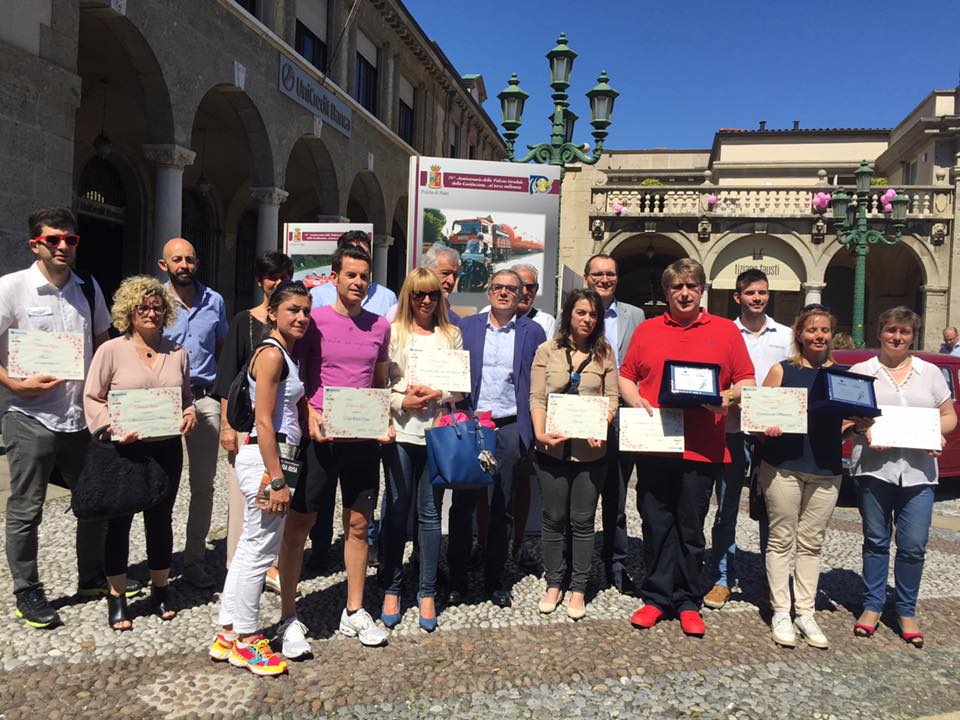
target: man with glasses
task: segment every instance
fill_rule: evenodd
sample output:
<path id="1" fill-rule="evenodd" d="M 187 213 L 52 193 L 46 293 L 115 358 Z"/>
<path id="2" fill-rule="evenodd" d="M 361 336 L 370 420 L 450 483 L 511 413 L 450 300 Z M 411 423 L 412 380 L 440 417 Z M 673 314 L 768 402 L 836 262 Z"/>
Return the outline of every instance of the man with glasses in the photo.
<path id="1" fill-rule="evenodd" d="M 626 594 L 634 593 L 635 588 L 625 566 L 628 549 L 628 537 L 626 523 L 626 509 L 627 489 L 634 463 L 634 454 L 619 452 L 618 423 L 616 419 L 610 426 L 607 441 L 607 470 L 601 494 L 603 538 L 602 554 L 607 584 Z M 621 367 L 635 329 L 645 320 L 643 310 L 631 304 L 617 300 L 615 294 L 618 283 L 618 265 L 614 258 L 605 254 L 596 254 L 585 263 L 583 279 L 588 288 L 598 293 L 604 306 L 604 328 L 607 341 L 614 350 L 617 367 Z"/>
<path id="2" fill-rule="evenodd" d="M 210 527 L 213 507 L 214 485 L 220 438 L 220 402 L 212 392 L 217 372 L 217 359 L 229 328 L 222 296 L 196 280 L 199 263 L 194 246 L 185 238 L 173 238 L 164 246 L 162 258 L 158 260 L 158 268 L 168 274 L 167 288 L 177 304 L 175 323 L 163 329 L 163 336 L 187 348 L 190 365 L 190 379 L 197 415 L 197 426 L 185 439 L 189 461 L 190 498 L 184 555 L 183 578 L 196 588 L 207 589 L 214 587 L 215 581 L 204 567 L 207 534 Z"/>
<path id="3" fill-rule="evenodd" d="M 960 344 L 958 344 L 958 331 L 956 327 L 951 326 L 944 329 L 942 333 L 943 339 L 943 343 L 938 351 L 941 353 L 953 355 L 960 355 Z"/>
<path id="4" fill-rule="evenodd" d="M 7 503 L 5 544 L 16 600 L 16 614 L 34 628 L 47 628 L 61 623 L 59 615 L 48 601 L 38 574 L 38 534 L 48 484 L 56 471 L 69 486 L 74 483 L 82 466 L 90 436 L 86 428 L 83 407 L 83 380 L 64 380 L 45 373 L 13 377 L 8 372 L 9 330 L 70 333 L 82 335 L 84 372 L 88 370 L 94 351 L 108 336 L 110 318 L 100 287 L 92 277 L 82 278 L 72 270 L 79 243 L 76 218 L 69 208 L 43 208 L 29 216 L 29 247 L 37 260 L 26 269 L 2 276 L 0 285 L 0 382 L 7 392 L 2 428 L 10 474 L 10 493 Z M 106 595 L 104 568 L 104 523 L 77 521 L 76 546 L 80 595 Z M 128 594 L 135 594 L 140 588 L 128 586 Z"/>
<path id="5" fill-rule="evenodd" d="M 492 276 L 487 293 L 491 311 L 463 318 L 460 325 L 464 349 L 470 352 L 471 394 L 466 402 L 472 412 L 488 411 L 497 427 L 497 471 L 490 501 L 490 514 L 484 576 L 486 593 L 495 605 L 507 608 L 512 602 L 510 592 L 504 585 L 504 568 L 507 557 L 508 536 L 511 517 L 513 479 L 516 466 L 532 443 L 533 431 L 530 413 L 530 373 L 536 349 L 547 340 L 543 329 L 533 321 L 517 314 L 523 282 L 514 270 L 499 270 Z M 450 580 L 449 605 L 463 602 L 467 589 L 467 567 L 471 545 L 472 514 L 475 507 L 475 491 L 454 491 L 450 513 L 448 557 Z"/>
<path id="6" fill-rule="evenodd" d="M 460 275 L 461 263 L 460 253 L 456 250 L 441 243 L 434 243 L 424 254 L 421 261 L 421 265 L 432 272 L 438 277 L 444 296 L 447 300 L 448 318 L 453 324 L 459 325 L 461 317 L 449 308 L 449 297 L 456 287 Z M 396 302 L 387 312 L 385 316 L 388 321 L 392 323 L 395 318 L 397 307 Z"/>

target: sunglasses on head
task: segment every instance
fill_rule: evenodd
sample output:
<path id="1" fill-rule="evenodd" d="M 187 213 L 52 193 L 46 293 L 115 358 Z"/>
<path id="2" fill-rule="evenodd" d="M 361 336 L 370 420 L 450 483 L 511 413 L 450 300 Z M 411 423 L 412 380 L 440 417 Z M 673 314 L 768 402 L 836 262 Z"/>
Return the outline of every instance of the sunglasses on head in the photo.
<path id="1" fill-rule="evenodd" d="M 69 247 L 73 247 L 77 246 L 80 240 L 80 236 L 76 234 L 54 234 L 52 235 L 44 235 L 31 238 L 35 241 L 42 241 L 52 248 L 58 247 L 63 240 Z"/>
<path id="2" fill-rule="evenodd" d="M 829 313 L 831 312 L 829 307 L 825 305 L 817 303 L 808 304 L 801 308 L 802 313 L 813 311 L 821 311 Z"/>

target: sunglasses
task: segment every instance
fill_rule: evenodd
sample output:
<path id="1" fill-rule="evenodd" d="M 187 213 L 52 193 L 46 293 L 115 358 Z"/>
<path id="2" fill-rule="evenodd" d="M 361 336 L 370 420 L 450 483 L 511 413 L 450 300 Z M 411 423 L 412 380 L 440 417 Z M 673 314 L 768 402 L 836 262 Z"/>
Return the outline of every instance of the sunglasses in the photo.
<path id="1" fill-rule="evenodd" d="M 495 294 L 501 292 L 506 292 L 509 294 L 514 295 L 518 294 L 520 288 L 515 285 L 511 285 L 501 284 L 497 283 L 490 286 L 490 292 Z"/>
<path id="2" fill-rule="evenodd" d="M 442 292 L 437 290 L 429 291 L 416 291 L 416 290 L 411 293 L 414 300 L 417 301 L 422 301 L 425 297 L 435 302 L 439 300 L 441 296 Z"/>
<path id="3" fill-rule="evenodd" d="M 32 238 L 35 241 L 42 241 L 52 248 L 55 248 L 59 246 L 61 242 L 65 242 L 70 247 L 74 247 L 78 245 L 80 240 L 80 236 L 76 234 L 58 234 L 56 235 L 51 235 L 39 236 Z"/>
<path id="4" fill-rule="evenodd" d="M 830 313 L 831 311 L 829 307 L 825 305 L 817 303 L 808 304 L 801 308 L 800 312 L 804 313 L 812 311 L 821 311 L 825 312 Z"/>

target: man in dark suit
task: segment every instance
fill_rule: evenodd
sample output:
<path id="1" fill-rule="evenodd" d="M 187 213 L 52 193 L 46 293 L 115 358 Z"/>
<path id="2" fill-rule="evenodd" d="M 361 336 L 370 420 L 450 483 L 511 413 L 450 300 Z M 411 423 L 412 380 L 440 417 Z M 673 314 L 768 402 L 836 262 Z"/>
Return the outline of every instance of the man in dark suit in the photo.
<path id="1" fill-rule="evenodd" d="M 628 548 L 625 510 L 628 484 L 634 463 L 633 454 L 618 452 L 618 421 L 611 425 L 608 438 L 607 472 L 602 493 L 603 558 L 607 584 L 615 587 L 622 593 L 631 593 L 635 588 L 624 566 Z M 644 311 L 633 305 L 617 300 L 615 294 L 618 282 L 618 268 L 616 260 L 609 255 L 596 254 L 586 262 L 583 277 L 585 285 L 599 294 L 605 308 L 604 323 L 606 340 L 615 349 L 618 370 L 624 358 L 634 331 L 644 319 Z"/>
<path id="2" fill-rule="evenodd" d="M 471 393 L 466 402 L 472 412 L 490 411 L 497 428 L 496 458 L 498 466 L 491 498 L 485 569 L 485 590 L 493 604 L 507 608 L 512 602 L 510 592 L 504 586 L 503 574 L 508 552 L 508 540 L 511 521 L 512 487 L 515 467 L 532 443 L 533 431 L 530 413 L 530 372 L 536 350 L 546 339 L 543 329 L 531 319 L 516 315 L 523 284 L 521 278 L 513 270 L 500 270 L 491 277 L 487 293 L 491 311 L 463 318 L 460 324 L 464 349 L 470 352 L 471 372 Z M 472 536 L 472 515 L 475 505 L 475 491 L 454 491 L 450 513 L 448 556 L 451 589 L 448 604 L 457 604 L 463 601 L 467 588 L 467 572 Z"/>

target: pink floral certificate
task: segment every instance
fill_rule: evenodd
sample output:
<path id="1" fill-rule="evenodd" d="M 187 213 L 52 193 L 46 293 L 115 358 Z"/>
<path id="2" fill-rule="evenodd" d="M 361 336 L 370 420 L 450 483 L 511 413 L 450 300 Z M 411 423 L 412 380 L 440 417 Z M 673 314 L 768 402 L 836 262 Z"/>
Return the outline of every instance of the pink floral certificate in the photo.
<path id="1" fill-rule="evenodd" d="M 10 377 L 22 378 L 34 375 L 48 375 L 65 380 L 84 380 L 84 335 L 80 333 L 58 332 L 49 332 L 37 330 L 12 329 L 8 330 L 8 360 L 7 369 Z"/>
<path id="2" fill-rule="evenodd" d="M 545 429 L 547 433 L 557 433 L 569 438 L 606 440 L 608 428 L 607 418 L 610 402 L 606 396 L 586 396 L 567 394 L 549 394 Z"/>
<path id="3" fill-rule="evenodd" d="M 112 429 L 111 434 L 113 438 L 135 432 L 142 438 L 169 437 L 179 435 L 182 416 L 182 391 L 180 387 L 167 387 L 110 391 L 108 395 L 108 405 Z"/>
<path id="4" fill-rule="evenodd" d="M 468 351 L 451 349 L 409 348 L 406 373 L 408 384 L 425 386 L 450 393 L 459 392 L 469 393 L 471 389 L 470 374 L 470 356 Z"/>
<path id="5" fill-rule="evenodd" d="M 369 388 L 323 387 L 323 424 L 324 436 L 332 438 L 377 439 L 387 435 L 390 418 L 389 390 Z"/>
<path id="6" fill-rule="evenodd" d="M 762 432 L 771 427 L 779 427 L 783 433 L 796 434 L 806 434 L 808 430 L 807 421 L 808 394 L 806 388 L 784 387 L 744 387 L 741 393 L 741 431 L 746 432 Z"/>
<path id="7" fill-rule="evenodd" d="M 652 417 L 645 408 L 634 408 L 622 407 L 619 411 L 619 449 L 623 451 L 636 452 L 683 453 L 685 449 L 684 426 L 684 410 L 679 408 L 654 408 Z"/>

